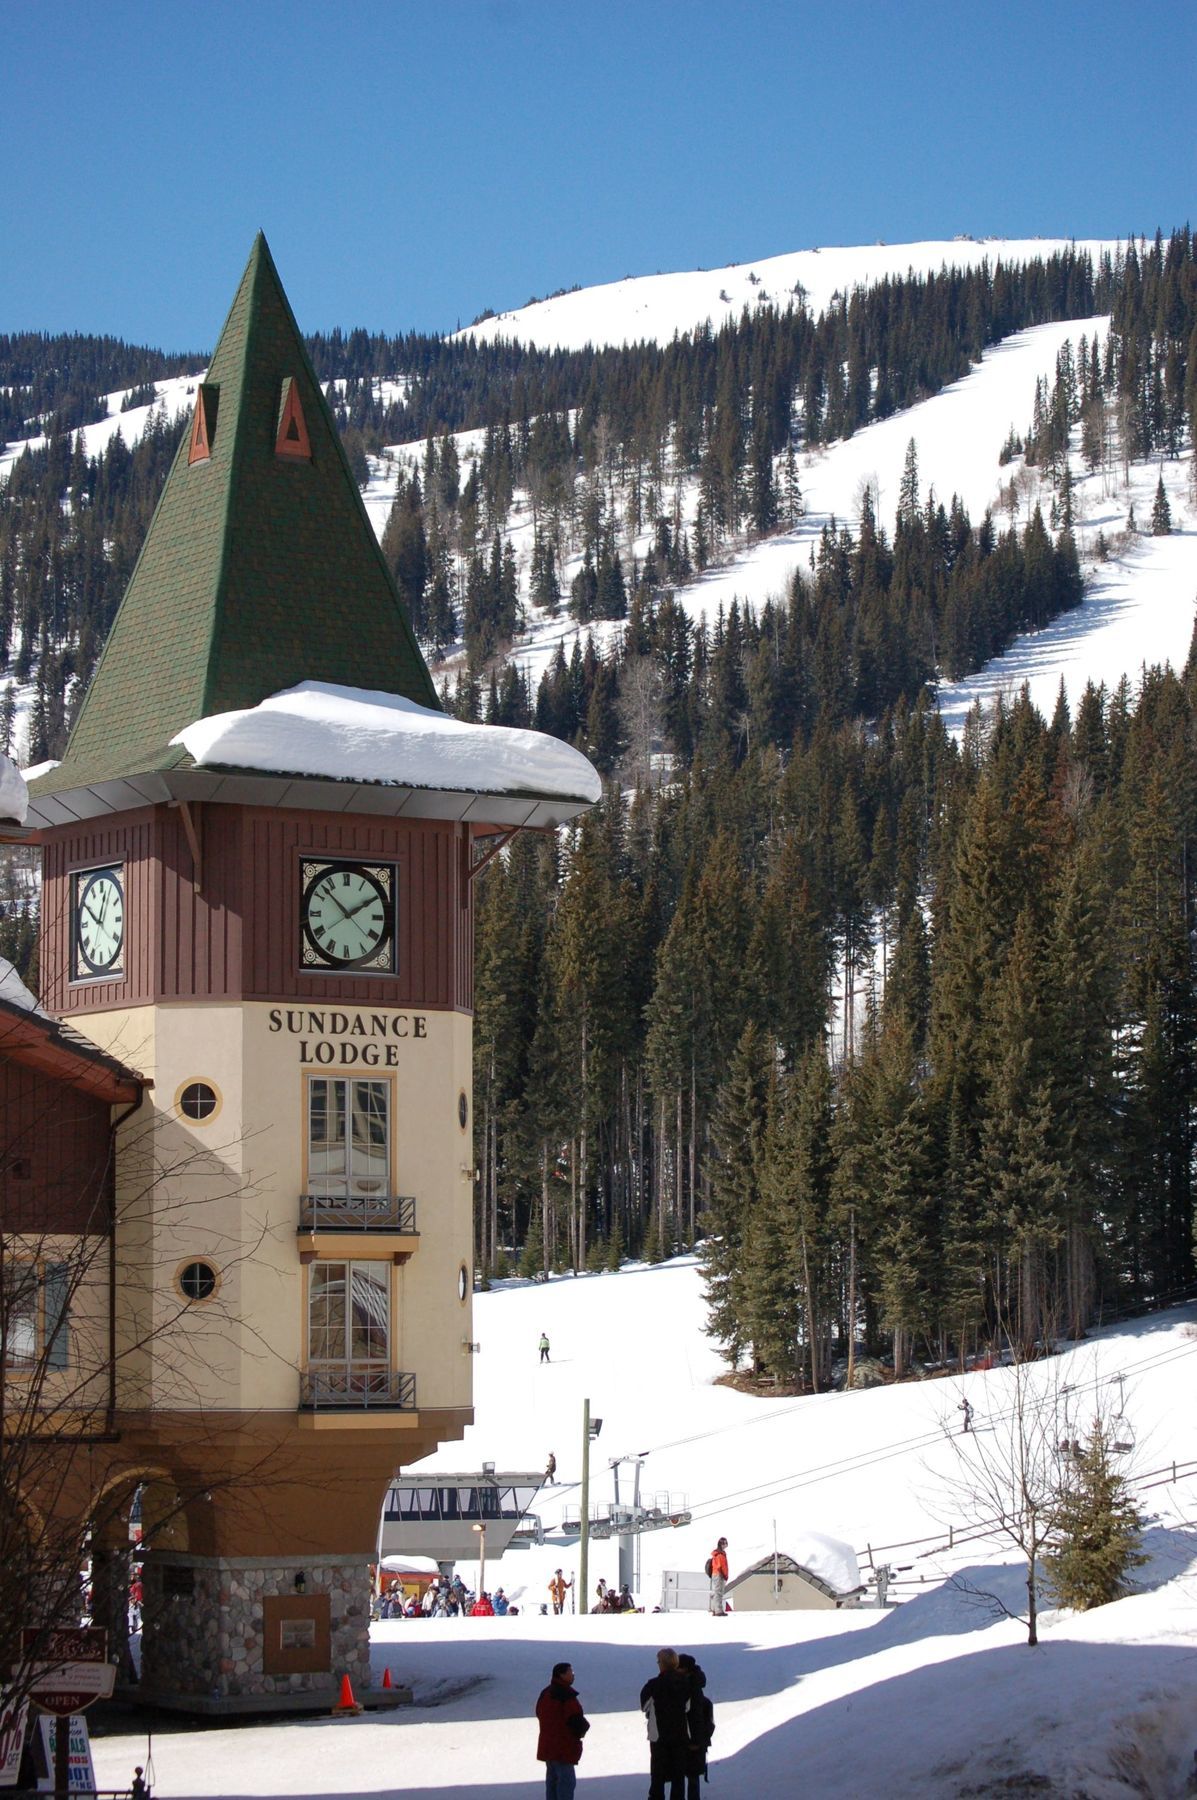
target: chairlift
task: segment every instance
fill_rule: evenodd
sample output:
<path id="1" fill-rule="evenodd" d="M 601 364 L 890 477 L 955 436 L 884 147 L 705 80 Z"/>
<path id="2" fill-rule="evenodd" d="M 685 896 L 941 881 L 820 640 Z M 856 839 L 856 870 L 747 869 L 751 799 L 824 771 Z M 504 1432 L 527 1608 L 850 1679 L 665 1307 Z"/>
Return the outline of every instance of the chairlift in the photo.
<path id="1" fill-rule="evenodd" d="M 1112 1416 L 1111 1422 L 1111 1440 L 1110 1447 L 1113 1452 L 1119 1454 L 1129 1454 L 1135 1450 L 1135 1436 L 1133 1427 L 1129 1419 L 1121 1412 Z"/>

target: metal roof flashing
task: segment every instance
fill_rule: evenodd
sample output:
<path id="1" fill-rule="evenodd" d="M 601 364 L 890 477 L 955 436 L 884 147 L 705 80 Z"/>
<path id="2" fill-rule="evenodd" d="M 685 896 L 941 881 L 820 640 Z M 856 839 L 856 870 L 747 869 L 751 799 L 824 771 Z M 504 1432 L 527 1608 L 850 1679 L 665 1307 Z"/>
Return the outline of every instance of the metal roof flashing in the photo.
<path id="1" fill-rule="evenodd" d="M 543 828 L 566 824 L 591 806 L 590 799 L 544 795 L 530 792 L 492 793 L 363 782 L 229 767 L 192 766 L 149 772 L 41 794 L 33 787 L 29 798 L 28 826 L 43 830 L 177 800 L 446 821 L 507 827 Z"/>

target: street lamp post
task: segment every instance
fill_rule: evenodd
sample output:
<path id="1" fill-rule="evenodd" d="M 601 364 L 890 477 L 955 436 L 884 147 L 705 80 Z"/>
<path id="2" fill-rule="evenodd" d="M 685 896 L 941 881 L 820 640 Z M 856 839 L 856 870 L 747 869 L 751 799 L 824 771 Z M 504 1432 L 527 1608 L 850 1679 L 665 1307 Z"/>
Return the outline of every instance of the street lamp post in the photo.
<path id="1" fill-rule="evenodd" d="M 486 1541 L 486 1527 L 484 1523 L 475 1523 L 472 1527 L 473 1531 L 480 1536 L 479 1574 L 478 1595 L 480 1599 L 485 1589 Z"/>

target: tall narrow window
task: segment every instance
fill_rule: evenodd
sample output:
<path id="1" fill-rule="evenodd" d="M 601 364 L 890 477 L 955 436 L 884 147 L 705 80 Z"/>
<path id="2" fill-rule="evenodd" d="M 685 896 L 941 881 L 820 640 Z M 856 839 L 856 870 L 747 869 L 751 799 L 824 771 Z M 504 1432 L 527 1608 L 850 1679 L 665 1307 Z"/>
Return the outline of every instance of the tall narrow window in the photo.
<path id="1" fill-rule="evenodd" d="M 69 1365 L 69 1333 L 68 1326 L 70 1267 L 61 1263 L 11 1260 L 6 1264 L 0 1301 L 5 1357 L 15 1369 L 39 1364 L 47 1370 L 64 1370 Z"/>
<path id="2" fill-rule="evenodd" d="M 308 1188 L 313 1195 L 340 1197 L 386 1195 L 389 1185 L 389 1083 L 384 1081 L 314 1078 L 309 1081 L 309 1127 Z"/>
<path id="3" fill-rule="evenodd" d="M 308 1354 L 309 1365 L 370 1364 L 387 1368 L 390 1357 L 390 1265 L 385 1262 L 329 1262 L 317 1262 L 310 1266 Z"/>

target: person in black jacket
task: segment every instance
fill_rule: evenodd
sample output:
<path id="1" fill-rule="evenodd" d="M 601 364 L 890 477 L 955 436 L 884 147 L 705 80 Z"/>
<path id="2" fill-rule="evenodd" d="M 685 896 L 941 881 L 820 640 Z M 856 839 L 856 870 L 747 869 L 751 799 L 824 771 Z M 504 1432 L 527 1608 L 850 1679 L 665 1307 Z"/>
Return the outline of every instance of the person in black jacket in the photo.
<path id="1" fill-rule="evenodd" d="M 678 1658 L 680 1670 L 690 1678 L 692 1688 L 688 1718 L 689 1745 L 685 1754 L 686 1788 L 685 1800 L 700 1800 L 702 1776 L 707 1772 L 707 1762 L 713 1729 L 713 1709 L 705 1694 L 706 1682 L 705 1673 L 692 1655 L 681 1653 Z"/>
<path id="2" fill-rule="evenodd" d="M 692 1694 L 695 1690 L 690 1676 L 680 1670 L 678 1654 L 670 1647 L 657 1652 L 658 1674 L 643 1686 L 640 1696 L 640 1705 L 646 1716 L 650 1749 L 650 1787 L 648 1800 L 684 1800 L 687 1754 L 690 1748 L 689 1713 Z M 666 1782 L 670 1792 L 666 1797 Z"/>

